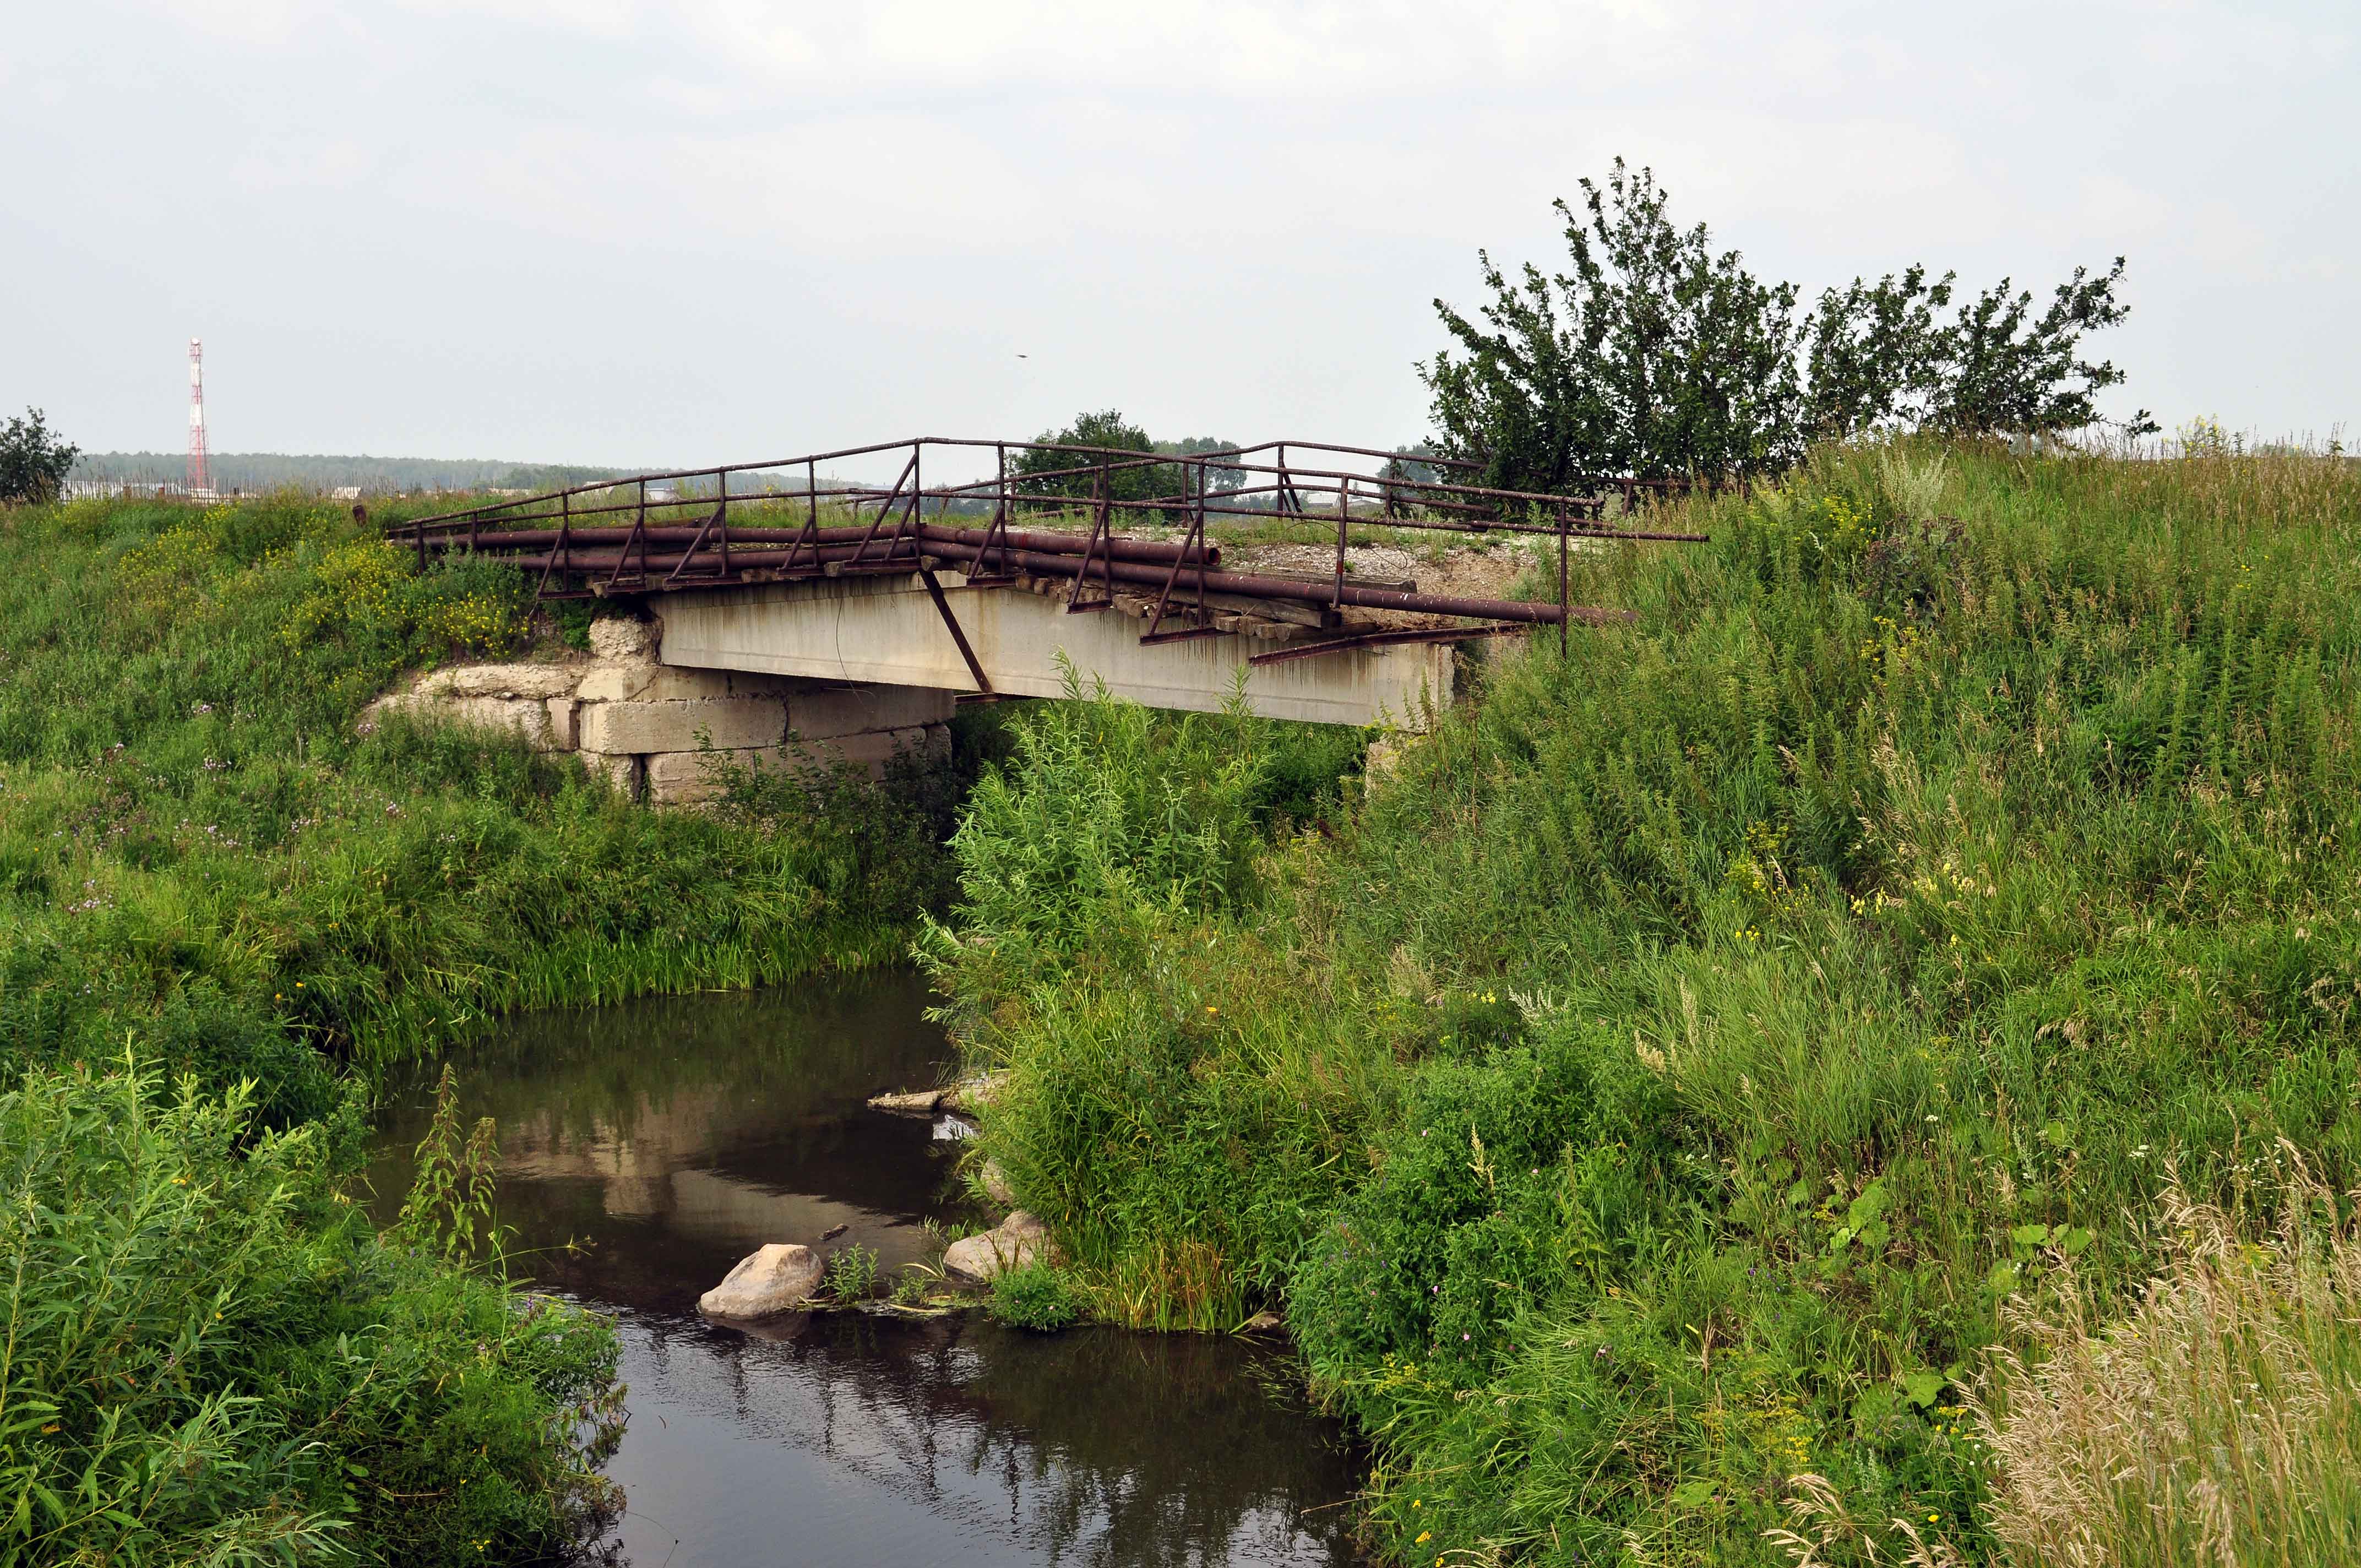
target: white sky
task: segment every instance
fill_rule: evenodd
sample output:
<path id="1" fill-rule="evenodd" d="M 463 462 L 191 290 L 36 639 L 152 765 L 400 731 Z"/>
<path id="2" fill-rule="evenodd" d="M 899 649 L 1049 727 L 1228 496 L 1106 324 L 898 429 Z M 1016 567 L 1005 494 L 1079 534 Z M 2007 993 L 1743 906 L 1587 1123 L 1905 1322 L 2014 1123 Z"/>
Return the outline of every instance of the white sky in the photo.
<path id="1" fill-rule="evenodd" d="M 772 0 L 19 0 L 0 35 L 0 142 L 11 174 L 0 229 L 9 328 L 0 341 L 0 413 L 35 403 L 85 449 L 178 448 L 185 438 L 185 339 L 203 337 L 214 448 L 664 465 L 767 456 L 919 433 L 1021 436 L 1115 405 L 1160 436 L 1301 437 L 1388 445 L 1425 433 L 1425 398 L 1412 367 L 1441 340 L 1430 300 L 1475 304 L 1477 247 L 1506 262 L 1562 257 L 1548 203 L 1620 154 L 1655 168 L 1683 223 L 1703 219 L 1761 273 L 1819 287 L 1923 259 L 1976 287 L 2007 272 L 2044 291 L 2073 265 L 2128 254 L 2132 321 L 2095 345 L 2132 374 L 2114 409 L 2319 437 L 2361 418 L 2361 7 L 2278 4 L 1702 5 L 1681 0 L 1435 5 L 774 4 Z"/>

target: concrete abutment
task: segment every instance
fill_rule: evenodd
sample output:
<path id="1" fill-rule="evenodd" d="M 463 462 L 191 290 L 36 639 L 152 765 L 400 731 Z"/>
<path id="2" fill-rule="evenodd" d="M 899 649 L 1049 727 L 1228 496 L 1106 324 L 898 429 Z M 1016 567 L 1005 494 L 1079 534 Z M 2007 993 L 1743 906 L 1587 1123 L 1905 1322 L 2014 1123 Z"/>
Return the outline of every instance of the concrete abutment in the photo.
<path id="1" fill-rule="evenodd" d="M 537 751 L 578 753 L 593 773 L 624 793 L 663 804 L 691 804 L 717 794 L 716 764 L 756 765 L 774 770 L 849 763 L 878 774 L 897 751 L 947 757 L 953 692 L 905 687 L 878 688 L 761 673 L 671 667 L 658 662 L 658 627 L 619 616 L 592 623 L 592 657 L 558 663 L 462 665 L 429 673 L 412 688 L 372 704 L 371 714 L 397 711 L 518 735 Z"/>

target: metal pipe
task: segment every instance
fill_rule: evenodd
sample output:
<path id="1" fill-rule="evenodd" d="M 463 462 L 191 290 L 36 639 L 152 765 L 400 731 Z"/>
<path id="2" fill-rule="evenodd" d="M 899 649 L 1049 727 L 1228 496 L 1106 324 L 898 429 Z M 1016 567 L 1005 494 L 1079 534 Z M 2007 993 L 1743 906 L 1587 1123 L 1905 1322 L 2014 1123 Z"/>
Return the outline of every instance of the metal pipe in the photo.
<path id="1" fill-rule="evenodd" d="M 511 550 L 545 549 L 567 540 L 577 546 L 622 543 L 636 536 L 655 543 L 686 544 L 697 541 L 704 530 L 685 525 L 654 525 L 640 531 L 622 528 L 575 528 L 571 530 L 513 530 L 484 534 L 478 548 L 495 553 Z M 737 527 L 729 534 L 733 552 L 743 554 L 749 546 L 817 542 L 824 544 L 856 542 L 867 536 L 870 530 L 858 525 L 818 529 Z M 1203 560 L 1218 565 L 1220 550 L 1117 537 L 1096 546 L 1101 555 L 1112 549 L 1116 559 L 1166 565 Z M 1054 532 L 1011 529 L 1003 535 L 1012 547 L 1042 553 L 1082 554 L 1089 545 L 1088 536 Z M 988 531 L 924 523 L 910 532 L 928 543 L 981 544 Z"/>

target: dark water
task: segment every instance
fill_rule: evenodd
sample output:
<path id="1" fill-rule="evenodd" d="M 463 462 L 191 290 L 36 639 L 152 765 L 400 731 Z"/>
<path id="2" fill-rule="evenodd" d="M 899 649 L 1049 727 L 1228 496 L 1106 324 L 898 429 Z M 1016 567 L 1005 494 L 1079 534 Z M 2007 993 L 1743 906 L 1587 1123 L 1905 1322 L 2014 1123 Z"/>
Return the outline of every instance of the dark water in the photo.
<path id="1" fill-rule="evenodd" d="M 677 998 L 522 1018 L 460 1059 L 465 1112 L 499 1119 L 502 1166 L 498 1209 L 534 1280 L 618 1315 L 631 1424 L 610 1471 L 630 1497 L 619 1536 L 633 1564 L 846 1563 L 1309 1564 L 1355 1562 L 1344 1535 L 1357 1471 L 1336 1430 L 1291 1398 L 1285 1365 L 1247 1343 L 1216 1336 L 1151 1336 L 1093 1328 L 1043 1337 L 998 1328 L 978 1312 L 916 1324 L 851 1314 L 793 1316 L 750 1333 L 704 1323 L 694 1300 L 755 1246 L 849 1228 L 829 1246 L 869 1245 L 887 1270 L 936 1250 L 923 1223 L 962 1217 L 950 1187 L 955 1128 L 867 1110 L 868 1093 L 939 1081 L 951 1052 L 920 1014 L 928 999 L 916 977 L 899 974 L 779 992 Z M 432 1103 L 424 1080 L 394 1094 L 371 1173 L 380 1204 L 397 1207 Z"/>

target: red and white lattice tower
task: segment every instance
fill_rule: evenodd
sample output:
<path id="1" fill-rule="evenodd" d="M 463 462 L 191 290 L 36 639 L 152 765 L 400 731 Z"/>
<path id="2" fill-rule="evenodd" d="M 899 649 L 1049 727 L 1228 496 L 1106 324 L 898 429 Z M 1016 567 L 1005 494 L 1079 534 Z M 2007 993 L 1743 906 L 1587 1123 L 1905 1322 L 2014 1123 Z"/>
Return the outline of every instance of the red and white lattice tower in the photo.
<path id="1" fill-rule="evenodd" d="M 191 492 L 209 489 L 206 436 L 203 389 L 201 340 L 192 338 L 189 347 L 190 401 L 188 453 L 186 484 Z"/>

